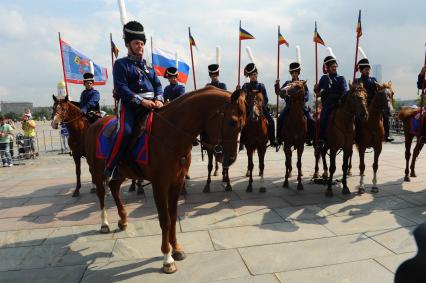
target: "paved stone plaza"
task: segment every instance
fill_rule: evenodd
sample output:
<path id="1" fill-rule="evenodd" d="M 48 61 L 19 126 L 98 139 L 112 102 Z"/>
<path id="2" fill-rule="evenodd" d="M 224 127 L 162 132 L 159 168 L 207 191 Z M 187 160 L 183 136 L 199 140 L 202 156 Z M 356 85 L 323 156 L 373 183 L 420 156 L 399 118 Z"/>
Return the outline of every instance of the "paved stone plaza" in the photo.
<path id="1" fill-rule="evenodd" d="M 426 219 L 426 164 L 423 151 L 416 168 L 420 176 L 408 183 L 402 181 L 404 166 L 404 147 L 400 141 L 385 145 L 381 157 L 378 177 L 380 193 L 370 194 L 372 174 L 372 153 L 367 154 L 366 184 L 368 193 L 360 196 L 356 194 L 358 182 L 358 158 L 354 157 L 354 175 L 348 181 L 352 194 L 344 197 L 338 184 L 333 198 L 324 197 L 325 186 L 310 184 L 314 165 L 312 148 L 306 148 L 303 160 L 304 192 L 297 192 L 294 168 L 289 189 L 282 189 L 284 170 L 284 153 L 271 150 L 267 151 L 264 183 L 268 192 L 259 194 L 259 177 L 255 177 L 255 191 L 249 194 L 245 192 L 247 178 L 243 177 L 247 162 L 246 153 L 242 151 L 230 171 L 234 192 L 225 192 L 220 177 L 214 177 L 210 194 L 202 193 L 207 173 L 207 161 L 202 162 L 199 150 L 194 150 L 187 196 L 180 201 L 179 212 L 178 238 L 188 255 L 187 259 L 177 263 L 178 272 L 171 275 L 162 274 L 161 233 L 150 186 L 146 188 L 146 198 L 127 192 L 129 182 L 123 186 L 122 193 L 129 215 L 129 228 L 124 232 L 116 231 L 118 217 L 112 197 L 107 197 L 108 212 L 113 232 L 109 234 L 99 234 L 100 216 L 96 195 L 90 193 L 90 179 L 85 161 L 82 170 L 83 187 L 79 198 L 71 198 L 75 182 L 73 161 L 69 155 L 43 154 L 38 159 L 27 161 L 25 165 L 0 169 L 0 282 L 156 282 L 318 282 L 393 282 L 394 272 L 401 262 L 413 256 L 417 249 L 411 231 Z M 338 155 L 339 163 L 336 178 L 341 176 L 341 155 Z"/>

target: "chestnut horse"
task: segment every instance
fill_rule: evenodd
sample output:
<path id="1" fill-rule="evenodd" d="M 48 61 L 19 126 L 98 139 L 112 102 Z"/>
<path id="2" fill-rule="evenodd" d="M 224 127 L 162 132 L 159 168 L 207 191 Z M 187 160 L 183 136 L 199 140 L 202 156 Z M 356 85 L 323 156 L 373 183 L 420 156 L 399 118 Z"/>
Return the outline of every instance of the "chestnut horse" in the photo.
<path id="1" fill-rule="evenodd" d="M 366 103 L 367 93 L 363 86 L 359 84 L 350 85 L 350 89 L 347 95 L 343 96 L 338 107 L 336 109 L 331 115 L 328 128 L 326 134 L 326 143 L 324 147 L 315 149 L 315 168 L 314 179 L 318 177 L 318 166 L 319 158 L 322 157 L 324 163 L 326 166 L 326 158 L 327 150 L 330 149 L 330 163 L 327 186 L 326 196 L 333 196 L 332 186 L 333 176 L 336 169 L 336 156 L 339 149 L 343 149 L 343 163 L 342 168 L 343 174 L 342 183 L 343 187 L 342 192 L 344 194 L 350 194 L 350 190 L 347 186 L 346 177 L 347 179 L 348 165 L 349 157 L 352 155 L 354 139 L 354 122 L 355 116 L 362 121 L 366 120 L 368 115 Z M 323 178 L 327 176 L 326 172 L 323 173 Z"/>
<path id="2" fill-rule="evenodd" d="M 420 136 L 412 133 L 411 126 L 411 120 L 414 116 L 420 112 L 420 108 L 415 109 L 411 108 L 404 108 L 399 111 L 398 117 L 403 123 L 404 134 L 405 138 L 405 157 L 406 163 L 404 181 L 410 182 L 410 177 L 416 177 L 415 168 L 415 162 L 423 147 L 423 143 L 420 142 Z M 410 167 L 409 164 L 411 154 L 411 150 L 412 142 L 415 135 L 416 137 L 416 141 Z"/>
<path id="3" fill-rule="evenodd" d="M 304 113 L 304 107 L 305 103 L 304 98 L 306 81 L 298 81 L 290 83 L 286 88 L 289 96 L 291 106 L 283 125 L 279 134 L 281 139 L 284 143 L 284 151 L 286 160 L 285 163 L 286 168 L 285 179 L 283 185 L 284 189 L 289 187 L 288 179 L 290 176 L 292 169 L 292 146 L 297 150 L 298 185 L 297 186 L 297 190 L 303 190 L 303 186 L 301 182 L 302 170 L 301 168 L 302 164 L 301 160 L 304 149 L 304 144 L 307 132 L 307 122 Z"/>
<path id="4" fill-rule="evenodd" d="M 51 125 L 53 129 L 58 129 L 58 127 L 61 122 L 65 124 L 69 133 L 68 143 L 71 150 L 73 159 L 75 164 L 76 182 L 76 187 L 73 193 L 72 197 L 78 197 L 80 194 L 81 182 L 80 178 L 81 172 L 81 158 L 85 156 L 84 141 L 84 135 L 89 125 L 88 120 L 81 114 L 80 109 L 69 100 L 68 95 L 63 99 L 59 99 L 52 95 L 54 103 L 53 105 L 52 120 Z M 96 189 L 92 187 L 91 192 L 95 194 Z"/>
<path id="5" fill-rule="evenodd" d="M 360 135 L 355 139 L 358 149 L 360 162 L 359 166 L 360 174 L 360 183 L 358 193 L 361 194 L 365 192 L 364 178 L 365 164 L 364 158 L 366 149 L 372 147 L 374 151 L 374 155 L 373 170 L 374 174 L 373 176 L 371 192 L 376 193 L 378 192 L 377 181 L 377 174 L 379 157 L 381 153 L 384 138 L 383 115 L 383 111 L 391 112 L 393 103 L 393 97 L 394 93 L 392 89 L 392 83 L 391 82 L 381 85 L 377 84 L 377 91 L 370 103 L 368 107 L 368 119 L 365 121 L 360 123 L 360 127 L 356 132 Z M 350 163 L 349 167 L 351 167 Z"/>
<path id="6" fill-rule="evenodd" d="M 268 132 L 267 121 L 263 113 L 263 94 L 259 92 L 257 93 L 253 93 L 247 94 L 246 100 L 248 109 L 248 117 L 246 125 L 243 130 L 244 132 L 244 144 L 247 150 L 248 162 L 246 177 L 249 177 L 249 183 L 245 192 L 252 192 L 253 190 L 252 186 L 253 180 L 252 174 L 254 166 L 253 159 L 253 153 L 257 150 L 259 161 L 259 175 L 261 179 L 261 186 L 259 190 L 262 193 L 266 192 L 266 189 L 263 185 L 264 159 L 268 141 Z"/>
<path id="7" fill-rule="evenodd" d="M 148 165 L 135 165 L 123 160 L 119 165 L 119 178 L 110 181 L 109 185 L 117 207 L 120 218 L 118 225 L 121 230 L 127 229 L 127 212 L 120 198 L 120 187 L 125 178 L 149 180 L 152 184 L 153 194 L 157 209 L 162 233 L 162 239 L 161 250 L 164 256 L 163 271 L 170 274 L 177 270 L 174 260 L 181 260 L 185 259 L 185 254 L 176 239 L 176 228 L 178 199 L 184 183 L 184 179 L 190 167 L 192 143 L 201 132 L 206 133 L 207 138 L 202 144 L 210 149 L 215 148 L 219 159 L 223 160 L 224 166 L 229 166 L 236 160 L 238 135 L 245 123 L 245 98 L 238 90 L 232 94 L 211 86 L 184 95 L 178 98 L 171 103 L 154 112 L 150 138 L 149 153 L 150 159 Z M 87 130 L 85 143 L 88 163 L 96 186 L 100 203 L 102 223 L 101 232 L 108 232 L 109 230 L 104 200 L 105 189 L 102 181 L 104 177 L 105 160 L 96 159 L 96 142 L 102 127 L 109 120 L 103 118 Z M 135 126 L 134 135 L 139 136 L 141 129 Z"/>

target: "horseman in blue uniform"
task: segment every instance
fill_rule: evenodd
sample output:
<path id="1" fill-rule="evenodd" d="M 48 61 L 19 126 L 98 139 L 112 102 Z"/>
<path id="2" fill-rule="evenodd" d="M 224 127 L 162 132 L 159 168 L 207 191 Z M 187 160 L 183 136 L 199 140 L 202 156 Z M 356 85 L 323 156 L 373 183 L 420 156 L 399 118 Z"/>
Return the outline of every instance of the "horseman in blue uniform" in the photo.
<path id="1" fill-rule="evenodd" d="M 250 82 L 246 83 L 242 86 L 242 90 L 247 93 L 247 95 L 251 94 L 262 93 L 263 97 L 263 102 L 262 111 L 264 115 L 268 122 L 268 133 L 270 144 L 273 148 L 278 146 L 275 136 L 275 124 L 271 114 L 267 106 L 269 101 L 267 93 L 264 84 L 257 81 L 258 72 L 256 67 L 254 63 L 248 63 L 244 69 L 244 75 L 250 79 Z M 246 115 L 249 115 L 248 111 Z"/>
<path id="2" fill-rule="evenodd" d="M 289 84 L 293 82 L 300 81 L 299 77 L 301 69 L 300 62 L 294 62 L 289 65 L 289 71 L 292 78 L 291 80 L 287 80 L 282 86 L 283 87 L 279 88 L 279 80 L 276 81 L 276 87 L 275 85 L 276 92 L 281 98 L 285 99 L 286 105 L 280 114 L 277 125 L 277 132 L 280 133 L 282 128 L 284 124 L 285 118 L 289 111 L 291 106 L 290 103 L 290 99 L 285 89 Z M 315 123 L 306 103 L 308 102 L 309 98 L 309 91 L 307 86 L 305 84 L 305 98 L 304 96 L 305 102 L 304 113 L 306 117 L 307 121 L 308 134 L 306 143 L 311 146 L 311 141 L 313 137 L 314 127 Z M 278 137 L 278 143 L 282 143 L 280 137 Z"/>
<path id="3" fill-rule="evenodd" d="M 164 73 L 164 78 L 168 79 L 170 83 L 170 85 L 166 86 L 164 90 L 164 94 L 163 96 L 165 101 L 172 101 L 177 98 L 184 94 L 185 94 L 185 87 L 182 85 L 178 84 L 177 78 L 178 76 L 178 72 L 177 68 L 173 67 L 169 67 L 168 69 L 167 67 L 165 74 Z"/>
<path id="4" fill-rule="evenodd" d="M 321 78 L 318 84 L 319 85 L 315 85 L 315 93 L 321 97 L 322 109 L 320 119 L 320 135 L 319 139 L 318 146 L 323 146 L 325 141 L 326 136 L 326 132 L 328 125 L 330 114 L 336 109 L 339 104 L 342 97 L 348 94 L 348 87 L 345 77 L 337 74 L 337 69 L 338 65 L 335 57 L 331 55 L 324 58 L 325 74 Z"/>
<path id="5" fill-rule="evenodd" d="M 147 65 L 143 57 L 146 38 L 143 25 L 136 21 L 131 21 L 123 26 L 123 35 L 126 46 L 128 50 L 128 56 L 117 60 L 114 64 L 113 70 L 115 95 L 118 99 L 118 122 L 119 124 L 117 136 L 106 164 L 105 174 L 114 178 L 117 173 L 117 166 L 127 147 L 138 115 L 147 115 L 153 108 L 159 108 L 163 106 L 163 93 L 161 83 L 159 79 L 152 68 Z"/>
<path id="6" fill-rule="evenodd" d="M 100 112 L 99 100 L 100 102 L 100 95 L 98 91 L 93 88 L 94 82 L 94 76 L 92 72 L 87 72 L 83 74 L 83 81 L 85 89 L 81 94 L 79 104 L 80 108 L 80 112 L 87 117 L 90 123 L 96 122 L 97 117 L 96 113 Z M 93 62 L 90 62 L 92 66 Z"/>
<path id="7" fill-rule="evenodd" d="M 212 81 L 205 86 L 207 86 L 211 85 L 224 90 L 227 90 L 226 84 L 222 82 L 219 81 L 219 65 L 217 64 L 210 64 L 208 67 L 209 76 L 211 80 Z"/>

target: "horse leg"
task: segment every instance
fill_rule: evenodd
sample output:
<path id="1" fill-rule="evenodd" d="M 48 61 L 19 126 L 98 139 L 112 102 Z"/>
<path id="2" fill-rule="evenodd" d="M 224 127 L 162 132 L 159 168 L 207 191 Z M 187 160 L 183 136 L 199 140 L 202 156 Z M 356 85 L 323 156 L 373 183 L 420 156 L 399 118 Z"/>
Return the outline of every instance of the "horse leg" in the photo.
<path id="1" fill-rule="evenodd" d="M 297 161 L 298 175 L 297 179 L 298 181 L 297 190 L 301 191 L 302 190 L 304 189 L 301 180 L 302 175 L 303 177 L 302 170 L 302 156 L 304 149 L 304 143 L 302 143 L 297 149 Z"/>
<path id="2" fill-rule="evenodd" d="M 380 143 L 380 146 L 374 150 L 374 155 L 373 172 L 373 181 L 372 179 L 373 185 L 371 191 L 373 193 L 378 193 L 377 180 L 378 161 L 382 150 L 382 147 Z"/>
<path id="3" fill-rule="evenodd" d="M 229 167 L 223 167 L 222 173 L 223 177 L 225 180 L 226 184 L 225 191 L 232 191 L 232 187 L 230 183 L 229 172 Z"/>
<path id="4" fill-rule="evenodd" d="M 132 182 L 129 188 L 128 192 L 134 192 L 136 189 L 136 180 L 132 179 L 131 183 Z"/>
<path id="5" fill-rule="evenodd" d="M 176 237 L 176 226 L 178 211 L 178 206 L 179 192 L 182 186 L 183 186 L 183 182 L 179 182 L 178 184 L 170 187 L 168 194 L 168 211 L 170 219 L 169 242 L 172 248 L 172 258 L 177 261 L 185 260 L 186 255 L 182 248 L 178 243 Z"/>
<path id="6" fill-rule="evenodd" d="M 410 177 L 417 177 L 415 171 L 415 163 L 418 156 L 423 146 L 423 143 L 420 143 L 419 140 L 417 140 L 416 145 L 413 151 L 413 154 L 410 168 L 411 174 L 410 172 Z"/>
<path id="7" fill-rule="evenodd" d="M 213 168 L 212 159 L 213 161 L 213 152 L 211 151 L 207 151 L 208 157 L 208 176 L 206 184 L 203 190 L 204 193 L 206 193 L 210 192 L 211 174 L 211 172 Z"/>
<path id="8" fill-rule="evenodd" d="M 252 172 L 254 167 L 253 158 L 253 151 L 250 147 L 250 150 L 247 146 L 248 165 L 248 171 L 247 171 L 249 179 L 249 183 L 247 187 L 246 192 L 251 192 L 253 191 L 252 184 L 253 183 Z"/>
<path id="9" fill-rule="evenodd" d="M 406 134 L 405 137 L 405 154 L 406 164 L 404 181 L 410 182 L 409 171 L 409 162 L 411 154 L 411 146 L 413 138 L 413 136 Z"/>
<path id="10" fill-rule="evenodd" d="M 96 192 L 99 200 L 101 212 L 101 219 L 102 223 L 101 226 L 100 233 L 108 233 L 110 232 L 109 223 L 107 217 L 107 213 L 105 207 L 105 186 L 102 177 L 98 177 L 95 181 L 96 187 Z"/>
<path id="11" fill-rule="evenodd" d="M 265 168 L 264 159 L 266 151 L 266 146 L 263 150 L 263 148 L 258 150 L 259 166 L 259 171 L 260 181 L 261 185 L 259 191 L 260 193 L 264 193 L 266 192 L 266 188 L 264 185 L 264 166 Z"/>
<path id="12" fill-rule="evenodd" d="M 219 167 L 218 162 L 215 158 L 215 170 L 213 174 L 213 176 L 218 176 L 218 171 Z"/>
<path id="13" fill-rule="evenodd" d="M 109 186 L 115 202 L 117 207 L 118 213 L 120 217 L 120 219 L 118 222 L 118 226 L 122 231 L 126 230 L 127 226 L 127 212 L 121 200 L 120 195 L 120 189 L 121 185 L 124 180 L 122 179 L 115 179 L 117 180 L 112 180 L 109 182 Z"/>
<path id="14" fill-rule="evenodd" d="M 156 205 L 158 213 L 160 225 L 162 232 L 162 239 L 161 250 L 163 254 L 163 271 L 168 274 L 176 272 L 177 268 L 175 264 L 175 261 L 172 256 L 172 248 L 170 244 L 169 237 L 170 233 L 171 223 L 170 215 L 168 209 L 168 194 L 163 189 L 168 186 L 163 187 L 163 188 L 153 185 L 153 190 L 154 198 Z M 177 192 L 181 192 L 178 189 Z"/>
<path id="15" fill-rule="evenodd" d="M 348 170 L 347 171 L 347 176 L 352 176 L 352 170 L 351 172 L 352 166 L 352 158 L 353 154 L 351 154 L 349 158 Z"/>
<path id="16" fill-rule="evenodd" d="M 320 150 L 316 147 L 314 147 L 315 164 L 315 169 L 313 177 L 313 179 L 318 179 L 319 177 L 319 165 L 318 167 L 320 155 Z"/>
<path id="17" fill-rule="evenodd" d="M 358 194 L 362 194 L 365 193 L 364 177 L 365 175 L 365 152 L 366 148 L 363 146 L 359 146 L 359 150 L 358 148 L 359 153 L 360 165 L 359 163 L 360 177 L 360 181 L 359 185 Z"/>
<path id="18" fill-rule="evenodd" d="M 323 148 L 325 149 L 321 149 L 321 156 L 323 164 L 323 173 L 322 177 L 325 181 L 328 177 L 328 171 L 329 169 L 327 165 L 326 152 L 327 154 L 327 148 Z"/>
<path id="19" fill-rule="evenodd" d="M 330 148 L 330 163 L 328 181 L 328 186 L 326 192 L 326 196 L 330 196 L 329 197 L 333 196 L 332 185 L 333 180 L 333 176 L 335 172 L 336 168 L 336 150 Z M 325 159 L 325 157 L 322 158 Z"/>
<path id="20" fill-rule="evenodd" d="M 343 160 L 342 169 L 343 173 L 342 184 L 343 186 L 342 193 L 346 195 L 350 194 L 350 191 L 347 185 L 347 176 L 349 159 L 352 154 L 352 143 L 351 146 L 350 150 L 343 149 Z"/>
<path id="21" fill-rule="evenodd" d="M 76 187 L 73 193 L 72 197 L 78 197 L 80 194 L 81 182 L 80 178 L 81 174 L 81 156 L 77 154 L 74 154 L 73 157 L 75 165 L 76 181 Z"/>
<path id="22" fill-rule="evenodd" d="M 285 178 L 283 185 L 283 188 L 289 188 L 289 184 L 288 179 L 290 176 L 290 170 L 292 159 L 291 161 L 292 155 L 291 148 L 289 147 L 287 143 L 284 143 L 285 161 L 285 165 L 286 169 Z"/>
<path id="23" fill-rule="evenodd" d="M 136 183 L 137 187 L 137 195 L 145 195 L 145 191 L 142 184 L 143 182 L 143 181 L 141 178 L 139 181 L 138 179 Z"/>

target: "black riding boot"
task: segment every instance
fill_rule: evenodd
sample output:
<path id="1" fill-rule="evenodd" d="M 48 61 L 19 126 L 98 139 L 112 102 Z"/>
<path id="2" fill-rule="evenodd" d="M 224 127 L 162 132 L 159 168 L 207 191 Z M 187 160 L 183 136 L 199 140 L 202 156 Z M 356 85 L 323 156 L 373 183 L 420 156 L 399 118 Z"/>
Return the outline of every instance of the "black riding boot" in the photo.
<path id="1" fill-rule="evenodd" d="M 275 128 L 273 123 L 269 123 L 268 126 L 268 133 L 270 144 L 273 147 L 277 147 L 278 145 L 277 140 L 276 142 L 275 132 Z"/>

